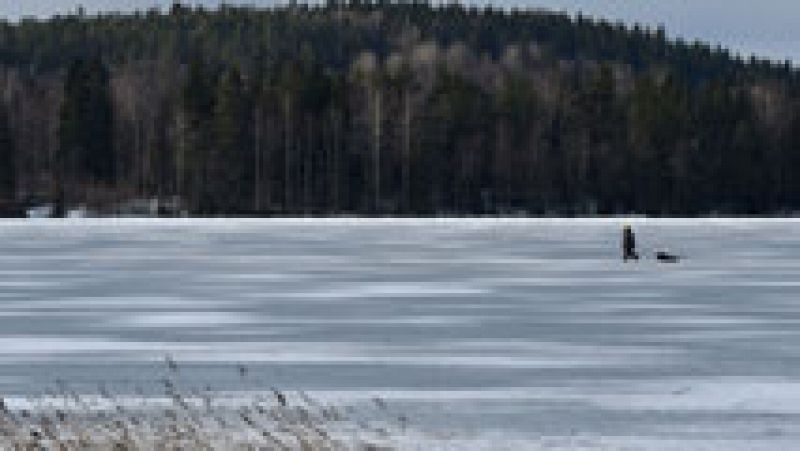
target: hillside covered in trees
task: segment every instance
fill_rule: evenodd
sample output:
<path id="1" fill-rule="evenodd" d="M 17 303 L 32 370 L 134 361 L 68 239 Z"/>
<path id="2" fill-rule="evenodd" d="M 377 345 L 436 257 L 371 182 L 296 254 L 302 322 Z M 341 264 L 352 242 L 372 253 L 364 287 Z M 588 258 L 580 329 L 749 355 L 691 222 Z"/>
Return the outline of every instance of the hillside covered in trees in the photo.
<path id="1" fill-rule="evenodd" d="M 663 31 L 547 12 L 404 3 L 354 1 L 315 7 L 295 5 L 266 10 L 226 7 L 213 11 L 174 5 L 170 11 L 90 17 L 83 14 L 0 24 L 0 196 L 8 203 L 48 202 L 104 208 L 125 199 L 178 196 L 192 214 L 493 214 L 515 212 L 558 215 L 639 213 L 677 215 L 712 213 L 759 214 L 800 210 L 800 76 L 790 64 L 745 58 L 699 43 L 668 39 Z"/>

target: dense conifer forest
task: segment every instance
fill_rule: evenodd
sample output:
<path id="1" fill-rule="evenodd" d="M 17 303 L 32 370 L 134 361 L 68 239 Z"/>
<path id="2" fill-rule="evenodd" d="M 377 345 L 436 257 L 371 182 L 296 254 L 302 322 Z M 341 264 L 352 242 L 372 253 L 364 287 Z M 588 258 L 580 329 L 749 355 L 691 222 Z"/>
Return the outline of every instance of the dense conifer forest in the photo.
<path id="1" fill-rule="evenodd" d="M 96 16 L 82 14 L 0 24 L 0 194 L 6 205 L 52 202 L 67 206 L 83 204 L 99 210 L 127 199 L 177 196 L 194 215 L 401 214 L 628 214 L 678 215 L 779 213 L 800 210 L 800 77 L 792 64 L 740 56 L 702 43 L 668 39 L 665 31 L 549 12 L 404 3 L 350 1 L 316 6 L 292 5 L 270 9 L 223 7 L 214 11 L 175 5 L 170 10 Z"/>

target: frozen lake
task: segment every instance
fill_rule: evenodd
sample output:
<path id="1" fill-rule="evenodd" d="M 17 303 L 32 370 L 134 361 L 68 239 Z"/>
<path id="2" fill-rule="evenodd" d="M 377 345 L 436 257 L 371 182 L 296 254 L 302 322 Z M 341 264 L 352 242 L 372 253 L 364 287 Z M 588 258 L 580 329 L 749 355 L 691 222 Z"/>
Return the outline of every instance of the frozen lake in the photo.
<path id="1" fill-rule="evenodd" d="M 265 387 L 306 391 L 320 399 L 357 405 L 379 395 L 423 434 L 451 437 L 455 447 L 584 446 L 667 448 L 795 448 L 800 438 L 800 220 L 631 220 L 642 252 L 648 257 L 664 247 L 689 258 L 677 265 L 661 265 L 650 259 L 624 265 L 619 257 L 621 220 L 335 220 L 125 220 L 7 221 L 0 224 L 0 390 L 9 401 L 47 392 L 63 381 L 73 389 L 90 394 L 103 385 L 118 393 L 157 392 L 166 354 L 178 361 L 184 385 L 242 394 Z M 241 363 L 249 369 L 243 377 L 235 368 Z"/>

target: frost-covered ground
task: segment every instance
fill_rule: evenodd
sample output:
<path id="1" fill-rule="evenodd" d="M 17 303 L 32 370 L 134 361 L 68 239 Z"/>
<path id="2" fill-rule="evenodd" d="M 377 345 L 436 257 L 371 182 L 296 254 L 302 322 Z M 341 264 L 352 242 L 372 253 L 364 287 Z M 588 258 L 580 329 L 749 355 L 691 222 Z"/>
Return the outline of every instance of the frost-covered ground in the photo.
<path id="1" fill-rule="evenodd" d="M 793 449 L 800 440 L 800 220 L 631 220 L 646 258 L 663 248 L 688 257 L 678 265 L 660 265 L 650 258 L 626 265 L 619 258 L 621 220 L 353 220 L 88 220 L 0 222 L 0 391 L 11 409 L 24 409 L 62 390 L 88 395 L 108 390 L 120 396 L 156 400 L 162 395 L 166 355 L 175 359 L 185 391 L 212 389 L 227 399 L 253 399 L 254 393 L 273 386 L 288 393 L 301 390 L 323 403 L 353 409 L 354 415 L 377 418 L 376 396 L 393 419 L 405 416 L 408 424 L 391 423 L 394 445 L 401 448 L 517 449 L 521 447 L 703 449 Z"/>

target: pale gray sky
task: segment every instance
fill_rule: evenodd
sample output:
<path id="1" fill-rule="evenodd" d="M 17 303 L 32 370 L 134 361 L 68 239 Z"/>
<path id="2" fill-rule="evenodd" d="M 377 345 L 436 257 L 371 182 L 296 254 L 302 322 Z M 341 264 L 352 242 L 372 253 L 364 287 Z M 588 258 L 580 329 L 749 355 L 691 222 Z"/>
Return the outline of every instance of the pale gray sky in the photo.
<path id="1" fill-rule="evenodd" d="M 789 58 L 797 63 L 800 59 L 800 1 L 796 0 L 553 0 L 497 0 L 490 2 L 500 6 L 543 7 L 567 11 L 573 13 L 580 10 L 590 15 L 654 25 L 663 24 L 671 36 L 682 36 L 688 39 L 696 38 L 721 44 L 745 55 L 753 53 L 781 60 Z M 171 0 L 0 0 L 0 15 L 13 20 L 26 15 L 44 16 L 73 11 L 81 4 L 90 12 L 101 10 L 122 10 L 145 9 L 152 6 L 172 4 Z M 243 3 L 261 5 L 274 4 L 275 0 L 255 0 L 243 1 L 231 0 L 226 3 Z M 183 3 L 200 3 L 210 6 L 219 5 L 219 0 L 196 0 Z M 469 0 L 464 3 L 487 4 L 489 0 Z"/>

